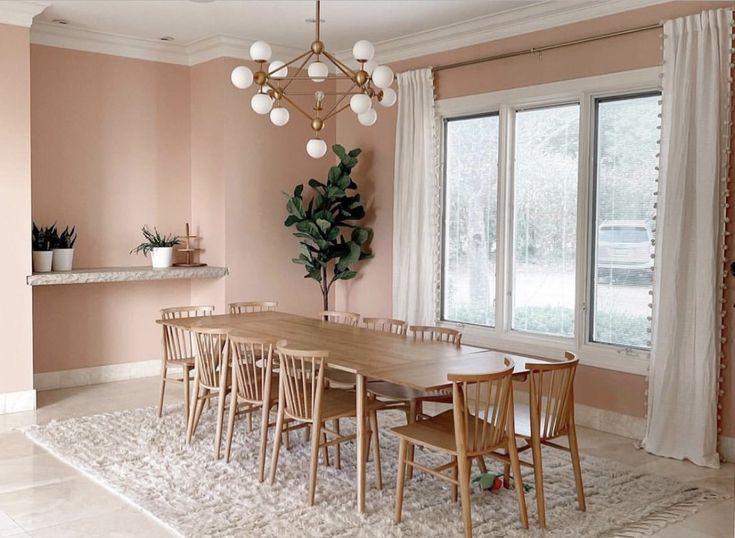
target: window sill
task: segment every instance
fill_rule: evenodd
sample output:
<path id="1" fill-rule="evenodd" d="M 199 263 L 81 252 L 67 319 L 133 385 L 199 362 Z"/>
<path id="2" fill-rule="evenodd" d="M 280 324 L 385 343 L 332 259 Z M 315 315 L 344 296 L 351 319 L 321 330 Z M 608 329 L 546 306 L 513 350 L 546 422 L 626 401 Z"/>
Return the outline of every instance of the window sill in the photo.
<path id="1" fill-rule="evenodd" d="M 543 336 L 513 332 L 514 333 L 501 333 L 498 329 L 459 324 L 452 322 L 438 322 L 441 325 L 459 329 L 463 332 L 462 342 L 471 345 L 489 348 L 510 353 L 549 359 L 561 360 L 565 351 L 574 352 L 579 358 L 582 365 L 638 375 L 647 375 L 649 364 L 648 353 L 641 351 L 629 355 L 624 353 L 624 348 L 599 344 L 589 343 L 579 346 L 575 340 L 548 336 Z"/>

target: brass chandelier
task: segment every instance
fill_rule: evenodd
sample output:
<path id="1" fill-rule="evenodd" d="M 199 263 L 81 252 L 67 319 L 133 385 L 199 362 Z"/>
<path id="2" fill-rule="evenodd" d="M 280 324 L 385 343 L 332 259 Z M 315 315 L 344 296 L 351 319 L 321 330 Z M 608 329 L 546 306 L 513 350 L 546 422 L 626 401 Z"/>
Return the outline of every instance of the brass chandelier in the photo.
<path id="1" fill-rule="evenodd" d="M 272 124 L 282 127 L 288 123 L 290 116 L 287 104 L 307 118 L 315 134 L 306 144 L 307 153 L 313 158 L 321 158 L 326 154 L 327 146 L 320 134 L 329 120 L 349 107 L 354 112 L 362 125 L 371 126 L 377 121 L 377 113 L 373 105 L 376 101 L 388 108 L 397 102 L 397 92 L 391 88 L 395 75 L 389 66 L 378 66 L 373 60 L 374 46 L 369 41 L 361 40 L 356 42 L 352 50 L 353 55 L 360 67 L 355 71 L 329 53 L 320 38 L 320 1 L 316 0 L 316 21 L 315 38 L 306 52 L 287 62 L 271 59 L 272 53 L 270 45 L 264 41 L 257 41 L 250 47 L 250 57 L 258 66 L 255 72 L 245 66 L 235 67 L 231 74 L 232 85 L 240 89 L 248 89 L 254 82 L 259 88 L 251 99 L 251 108 L 260 115 L 269 114 Z M 321 83 L 328 79 L 351 83 L 346 91 L 335 90 L 327 92 L 318 90 L 312 93 L 299 93 L 287 91 L 294 80 L 309 80 L 315 83 Z M 298 95 L 314 95 L 313 113 L 308 112 L 291 99 Z M 326 110 L 326 95 L 335 95 L 335 103 Z M 337 75 L 330 75 L 330 69 L 323 59 L 332 64 Z M 292 65 L 297 70 L 291 75 L 289 69 Z"/>

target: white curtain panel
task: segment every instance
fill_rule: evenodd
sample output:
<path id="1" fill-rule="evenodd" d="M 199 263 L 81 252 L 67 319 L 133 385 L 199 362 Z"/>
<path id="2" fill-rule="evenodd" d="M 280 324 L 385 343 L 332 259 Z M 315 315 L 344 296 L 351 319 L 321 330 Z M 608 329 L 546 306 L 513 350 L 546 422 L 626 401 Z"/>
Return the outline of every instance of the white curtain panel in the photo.
<path id="1" fill-rule="evenodd" d="M 393 227 L 393 278 L 392 301 L 393 317 L 417 324 L 429 324 L 434 322 L 434 193 L 435 155 L 434 132 L 435 125 L 433 76 L 431 69 L 420 69 L 399 74 L 397 78 L 399 89 L 395 163 Z"/>
<path id="2" fill-rule="evenodd" d="M 647 430 L 643 445 L 650 453 L 680 459 L 687 459 L 702 466 L 719 467 L 717 448 L 717 392 L 719 372 L 720 290 L 722 261 L 721 236 L 729 141 L 730 87 L 729 79 L 732 38 L 732 10 L 715 10 L 664 22 L 663 95 L 661 157 L 656 234 L 656 259 L 651 361 L 649 379 Z"/>

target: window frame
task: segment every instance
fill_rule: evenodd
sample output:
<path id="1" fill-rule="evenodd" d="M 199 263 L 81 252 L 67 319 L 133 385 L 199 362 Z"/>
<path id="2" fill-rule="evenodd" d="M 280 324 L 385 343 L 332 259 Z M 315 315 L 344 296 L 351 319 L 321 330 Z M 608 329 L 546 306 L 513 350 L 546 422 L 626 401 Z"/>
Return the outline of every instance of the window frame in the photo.
<path id="1" fill-rule="evenodd" d="M 660 92 L 660 66 L 649 68 L 440 100 L 436 104 L 438 126 L 441 130 L 441 216 L 439 220 L 441 242 L 439 267 L 437 324 L 461 328 L 464 333 L 463 341 L 517 354 L 558 359 L 567 350 L 577 353 L 582 364 L 636 374 L 645 374 L 648 369 L 650 351 L 610 344 L 593 342 L 590 337 L 592 285 L 590 277 L 593 262 L 594 154 L 596 147 L 592 137 L 596 135 L 595 104 L 597 99 L 630 96 Z M 578 102 L 580 109 L 577 199 L 577 240 L 575 281 L 575 335 L 571 338 L 530 333 L 511 329 L 512 313 L 513 191 L 514 179 L 515 113 L 520 110 L 560 105 Z M 442 320 L 444 269 L 444 194 L 446 186 L 445 138 L 444 121 L 491 113 L 498 113 L 500 130 L 498 164 L 497 207 L 495 328 Z"/>

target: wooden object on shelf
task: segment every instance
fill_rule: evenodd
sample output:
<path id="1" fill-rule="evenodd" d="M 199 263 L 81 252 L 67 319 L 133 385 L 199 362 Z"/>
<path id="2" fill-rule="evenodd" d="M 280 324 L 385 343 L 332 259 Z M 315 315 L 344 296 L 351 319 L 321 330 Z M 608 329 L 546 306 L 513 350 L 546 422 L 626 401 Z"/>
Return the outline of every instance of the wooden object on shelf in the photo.
<path id="1" fill-rule="evenodd" d="M 191 235 L 188 221 L 185 225 L 185 235 L 179 237 L 185 239 L 185 248 L 176 249 L 179 252 L 184 252 L 186 257 L 186 262 L 182 263 L 174 263 L 174 267 L 200 267 L 207 265 L 204 263 L 194 262 L 194 253 L 204 249 L 193 247 L 191 245 L 191 239 L 199 239 L 199 236 Z"/>

